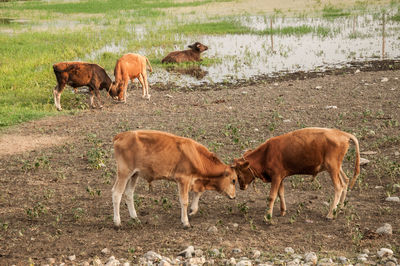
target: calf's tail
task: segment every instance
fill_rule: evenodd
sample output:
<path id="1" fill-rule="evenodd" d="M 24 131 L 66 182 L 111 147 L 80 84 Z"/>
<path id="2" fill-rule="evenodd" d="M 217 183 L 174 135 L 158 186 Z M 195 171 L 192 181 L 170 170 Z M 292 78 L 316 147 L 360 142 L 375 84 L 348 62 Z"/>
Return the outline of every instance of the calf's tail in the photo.
<path id="1" fill-rule="evenodd" d="M 145 57 L 146 59 L 147 64 L 149 68 L 149 71 L 152 72 L 153 71 L 151 66 L 150 62 L 147 57 Z"/>
<path id="2" fill-rule="evenodd" d="M 350 134 L 349 135 L 350 139 L 354 142 L 356 150 L 356 157 L 355 164 L 354 175 L 352 179 L 351 178 L 350 189 L 351 189 L 354 187 L 356 180 L 360 172 L 360 158 L 359 143 L 357 139 L 354 135 Z"/>

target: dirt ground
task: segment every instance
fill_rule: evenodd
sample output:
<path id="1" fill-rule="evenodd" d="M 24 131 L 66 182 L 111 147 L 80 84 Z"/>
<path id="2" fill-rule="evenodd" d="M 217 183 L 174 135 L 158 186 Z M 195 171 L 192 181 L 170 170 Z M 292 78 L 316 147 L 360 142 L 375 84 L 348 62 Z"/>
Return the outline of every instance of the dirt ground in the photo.
<path id="1" fill-rule="evenodd" d="M 61 115 L 23 124 L 3 131 L 0 140 L 0 265 L 36 263 L 45 263 L 47 258 L 56 258 L 56 263 L 67 262 L 66 256 L 75 254 L 77 263 L 96 257 L 104 259 L 108 256 L 101 253 L 102 248 L 108 248 L 114 256 L 135 261 L 150 249 L 166 256 L 174 256 L 190 244 L 205 251 L 215 248 L 222 249 L 229 259 L 233 248 L 240 248 L 243 256 L 249 256 L 252 249 L 259 249 L 264 257 L 274 256 L 290 246 L 298 252 L 313 251 L 326 256 L 342 256 L 353 257 L 366 247 L 373 253 L 383 247 L 391 247 L 398 258 L 400 247 L 400 203 L 385 202 L 387 195 L 400 196 L 399 190 L 393 185 L 400 183 L 400 70 L 368 71 L 351 69 L 340 73 L 317 74 L 310 77 L 301 73 L 285 80 L 273 80 L 263 79 L 234 86 L 230 84 L 204 90 L 173 91 L 164 89 L 150 88 L 151 101 L 142 99 L 140 90 L 130 90 L 126 104 L 117 104 L 102 94 L 106 106 L 101 110 L 87 110 L 74 115 Z M 314 182 L 307 176 L 287 177 L 285 184 L 288 215 L 279 217 L 279 202 L 275 203 L 273 225 L 266 225 L 263 220 L 269 184 L 256 182 L 257 192 L 251 187 L 245 191 L 238 190 L 236 200 L 230 200 L 215 192 L 207 192 L 201 197 L 199 213 L 189 219 L 193 228 L 185 231 L 181 224 L 176 184 L 161 181 L 153 183 L 154 191 L 149 191 L 147 184 L 141 179 L 136 189 L 135 202 L 141 223 L 137 224 L 129 220 L 127 207 L 121 203 L 122 229 L 114 229 L 112 219 L 111 187 L 115 176 L 115 165 L 112 148 L 112 139 L 115 134 L 126 130 L 145 129 L 161 130 L 192 138 L 208 147 L 227 163 L 240 156 L 245 149 L 256 147 L 270 137 L 308 126 L 337 128 L 353 133 L 359 138 L 361 152 L 373 151 L 361 156 L 371 161 L 362 167 L 359 182 L 348 194 L 348 203 L 332 222 L 327 220 L 328 204 L 333 195 L 332 182 L 327 174 L 320 174 Z M 387 236 L 376 235 L 375 229 L 388 222 L 393 228 L 393 235 Z M 352 176 L 354 157 L 351 149 L 343 165 L 348 174 Z M 219 230 L 215 233 L 208 232 L 208 228 L 215 225 Z"/>

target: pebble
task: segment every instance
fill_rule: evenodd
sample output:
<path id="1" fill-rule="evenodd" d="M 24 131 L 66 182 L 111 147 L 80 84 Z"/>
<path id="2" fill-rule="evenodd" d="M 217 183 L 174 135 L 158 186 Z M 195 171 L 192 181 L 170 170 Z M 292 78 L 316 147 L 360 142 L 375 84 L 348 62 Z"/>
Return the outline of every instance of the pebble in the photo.
<path id="1" fill-rule="evenodd" d="M 381 248 L 377 253 L 377 255 L 381 258 L 387 256 L 391 256 L 393 255 L 393 251 L 391 249 L 385 248 Z"/>
<path id="2" fill-rule="evenodd" d="M 290 119 L 286 119 L 282 121 L 285 123 L 290 123 L 292 121 Z"/>
<path id="3" fill-rule="evenodd" d="M 375 189 L 383 189 L 385 187 L 381 186 L 375 186 Z"/>
<path id="4" fill-rule="evenodd" d="M 374 155 L 378 153 L 375 151 L 364 151 L 359 153 L 362 155 Z"/>
<path id="5" fill-rule="evenodd" d="M 363 253 L 365 254 L 369 254 L 370 253 L 369 249 L 363 249 Z"/>
<path id="6" fill-rule="evenodd" d="M 391 202 L 400 202 L 400 198 L 396 196 L 392 196 L 394 197 L 388 197 L 384 200 L 386 201 Z"/>
<path id="7" fill-rule="evenodd" d="M 241 249 L 239 248 L 236 248 L 232 249 L 232 252 L 236 254 L 239 253 L 241 253 Z"/>
<path id="8" fill-rule="evenodd" d="M 381 234 L 385 234 L 392 235 L 392 226 L 390 224 L 386 223 L 383 226 L 379 227 L 376 231 L 376 233 Z"/>
<path id="9" fill-rule="evenodd" d="M 394 153 L 395 157 L 399 157 L 400 156 L 400 152 L 399 151 L 395 151 Z"/>
<path id="10" fill-rule="evenodd" d="M 360 254 L 357 256 L 357 260 L 362 262 L 366 262 L 368 257 L 368 255 L 366 254 Z"/>
<path id="11" fill-rule="evenodd" d="M 326 106 L 325 109 L 337 109 L 338 107 L 333 105 L 331 106 Z"/>
<path id="12" fill-rule="evenodd" d="M 306 263 L 310 263 L 309 262 L 313 264 L 316 264 L 318 259 L 316 254 L 313 252 L 309 252 L 305 254 L 304 257 Z"/>
<path id="13" fill-rule="evenodd" d="M 68 255 L 68 260 L 73 261 L 77 260 L 76 259 L 76 256 L 74 255 L 70 255 L 69 257 Z"/>
<path id="14" fill-rule="evenodd" d="M 220 252 L 219 250 L 215 248 L 216 249 L 212 249 L 211 252 L 211 254 L 216 257 L 217 256 L 219 256 Z"/>
<path id="15" fill-rule="evenodd" d="M 190 258 L 194 255 L 195 251 L 193 246 L 188 246 L 187 248 L 179 253 L 178 256 L 181 256 L 185 258 Z"/>
<path id="16" fill-rule="evenodd" d="M 232 257 L 227 261 L 228 265 L 236 265 L 236 259 L 233 257 Z"/>
<path id="17" fill-rule="evenodd" d="M 394 184 L 393 187 L 394 189 L 399 190 L 400 190 L 400 184 Z"/>
<path id="18" fill-rule="evenodd" d="M 116 266 L 120 265 L 120 264 L 119 260 L 115 259 L 114 255 L 113 257 L 112 255 L 108 260 L 106 264 L 104 265 L 107 266 Z"/>
<path id="19" fill-rule="evenodd" d="M 203 256 L 203 251 L 200 249 L 196 249 L 194 253 L 196 257 L 200 257 Z"/>
<path id="20" fill-rule="evenodd" d="M 368 164 L 370 161 L 370 160 L 364 158 L 360 158 L 360 166 Z"/>
<path id="21" fill-rule="evenodd" d="M 106 255 L 110 253 L 110 250 L 107 248 L 105 248 L 101 250 L 101 253 Z"/>
<path id="22" fill-rule="evenodd" d="M 216 226 L 213 226 L 209 227 L 207 231 L 211 233 L 215 234 L 219 231 L 218 230 Z"/>
<path id="23" fill-rule="evenodd" d="M 261 256 L 261 252 L 257 250 L 254 250 L 253 253 L 253 258 L 256 259 L 260 257 Z"/>
<path id="24" fill-rule="evenodd" d="M 354 73 L 356 74 L 361 72 L 360 69 L 357 69 Z"/>
<path id="25" fill-rule="evenodd" d="M 294 253 L 294 249 L 291 247 L 286 247 L 284 251 L 288 254 L 293 254 Z"/>
<path id="26" fill-rule="evenodd" d="M 98 258 L 94 258 L 92 263 L 93 265 L 94 266 L 98 266 L 103 265 L 102 261 Z"/>
<path id="27" fill-rule="evenodd" d="M 341 261 L 339 262 L 343 264 L 347 262 L 349 260 L 345 257 L 343 256 L 339 256 L 341 257 L 338 257 L 338 260 Z"/>
<path id="28" fill-rule="evenodd" d="M 381 79 L 381 82 L 387 82 L 389 79 L 386 77 L 385 77 Z"/>
<path id="29" fill-rule="evenodd" d="M 252 264 L 253 263 L 249 260 L 243 260 L 239 261 L 236 265 L 237 266 L 251 266 Z"/>
<path id="30" fill-rule="evenodd" d="M 201 265 L 205 263 L 206 261 L 204 257 L 200 257 L 198 258 L 190 258 L 188 262 L 189 262 L 189 265 Z"/>
<path id="31" fill-rule="evenodd" d="M 315 89 L 320 90 L 318 89 L 322 89 L 322 86 L 316 86 Z"/>
<path id="32" fill-rule="evenodd" d="M 234 223 L 233 226 L 234 228 L 238 228 L 239 225 L 236 223 Z"/>
<path id="33" fill-rule="evenodd" d="M 160 261 L 159 266 L 171 266 L 171 262 L 170 264 L 167 260 L 164 259 Z"/>
<path id="34" fill-rule="evenodd" d="M 162 256 L 153 251 L 148 251 L 143 257 L 148 260 L 152 261 L 157 260 L 161 260 L 162 258 Z"/>

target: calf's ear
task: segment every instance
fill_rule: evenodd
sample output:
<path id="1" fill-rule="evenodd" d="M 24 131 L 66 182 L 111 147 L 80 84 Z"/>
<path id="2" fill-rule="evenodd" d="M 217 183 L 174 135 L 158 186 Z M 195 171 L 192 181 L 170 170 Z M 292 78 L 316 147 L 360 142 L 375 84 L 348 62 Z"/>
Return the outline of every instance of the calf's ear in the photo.
<path id="1" fill-rule="evenodd" d="M 234 159 L 234 163 L 231 166 L 231 168 L 238 169 L 247 169 L 249 166 L 249 162 L 245 160 L 242 158 L 238 159 Z"/>

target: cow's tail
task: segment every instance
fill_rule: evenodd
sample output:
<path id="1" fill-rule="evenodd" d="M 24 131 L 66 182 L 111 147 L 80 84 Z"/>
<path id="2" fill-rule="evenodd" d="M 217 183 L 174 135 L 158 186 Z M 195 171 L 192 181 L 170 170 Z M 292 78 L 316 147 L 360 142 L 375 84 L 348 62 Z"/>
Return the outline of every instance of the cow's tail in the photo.
<path id="1" fill-rule="evenodd" d="M 352 179 L 351 178 L 350 187 L 351 190 L 354 186 L 357 178 L 360 173 L 360 156 L 359 143 L 357 139 L 354 135 L 350 134 L 349 135 L 350 139 L 354 142 L 356 150 L 356 157 L 355 164 L 354 175 Z"/>
<path id="2" fill-rule="evenodd" d="M 149 71 L 152 72 L 153 71 L 151 66 L 150 62 L 146 56 L 145 59 L 146 57 L 147 66 L 149 67 Z"/>

